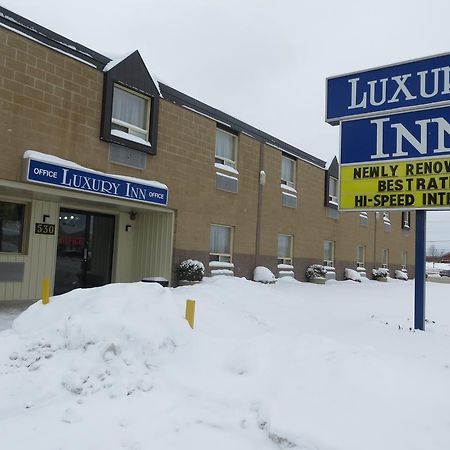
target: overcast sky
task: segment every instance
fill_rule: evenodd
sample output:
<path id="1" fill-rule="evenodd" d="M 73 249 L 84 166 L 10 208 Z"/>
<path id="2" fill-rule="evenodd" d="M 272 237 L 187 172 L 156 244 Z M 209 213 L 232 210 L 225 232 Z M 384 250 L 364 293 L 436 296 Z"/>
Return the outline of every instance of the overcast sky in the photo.
<path id="1" fill-rule="evenodd" d="M 339 152 L 339 129 L 325 123 L 325 78 L 330 76 L 450 51 L 450 0 L 379 0 L 372 2 L 349 0 L 332 1 L 270 0 L 129 0 L 125 1 L 105 0 L 0 0 L 3 6 L 73 40 L 113 58 L 135 49 L 139 50 L 151 72 L 165 83 L 327 161 Z M 428 213 L 428 240 L 433 241 L 437 248 L 450 249 L 450 213 Z"/>

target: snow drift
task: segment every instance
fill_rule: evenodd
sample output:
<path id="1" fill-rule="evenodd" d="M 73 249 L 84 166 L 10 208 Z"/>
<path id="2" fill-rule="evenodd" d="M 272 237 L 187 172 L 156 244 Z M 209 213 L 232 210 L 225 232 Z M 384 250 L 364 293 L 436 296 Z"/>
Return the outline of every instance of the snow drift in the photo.
<path id="1" fill-rule="evenodd" d="M 392 280 L 387 283 L 328 282 L 323 286 L 283 278 L 275 284 L 262 284 L 232 277 L 216 277 L 191 286 L 172 289 L 146 283 L 121 284 L 76 291 L 51 299 L 50 305 L 34 304 L 15 321 L 12 329 L 0 333 L 0 430 L 4 449 L 114 449 L 197 449 L 234 450 L 290 448 L 332 450 L 400 450 L 447 449 L 450 436 L 447 418 L 450 382 L 448 285 L 429 284 L 427 332 L 412 331 L 413 282 Z M 184 318 L 185 299 L 196 299 L 196 328 L 191 330 Z M 422 396 L 415 395 L 422 388 Z"/>

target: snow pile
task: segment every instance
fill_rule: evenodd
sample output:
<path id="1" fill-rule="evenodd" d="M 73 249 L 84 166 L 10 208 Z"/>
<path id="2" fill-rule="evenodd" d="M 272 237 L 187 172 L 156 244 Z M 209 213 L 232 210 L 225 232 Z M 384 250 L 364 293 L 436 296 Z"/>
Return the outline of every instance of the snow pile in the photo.
<path id="1" fill-rule="evenodd" d="M 362 280 L 360 273 L 357 271 L 349 268 L 345 268 L 344 273 L 344 279 L 347 280 L 351 280 L 359 282 L 363 281 Z"/>
<path id="2" fill-rule="evenodd" d="M 400 280 L 408 280 L 408 276 L 406 272 L 399 270 L 395 270 L 395 278 L 396 278 Z"/>
<path id="3" fill-rule="evenodd" d="M 119 284 L 93 289 L 79 290 L 51 299 L 50 305 L 34 304 L 14 322 L 13 328 L 0 333 L 0 432 L 4 449 L 67 450 L 91 449 L 126 450 L 164 449 L 267 450 L 288 448 L 331 450 L 447 450 L 450 439 L 448 416 L 450 320 L 449 285 L 436 283 L 427 285 L 427 333 L 413 332 L 413 281 L 349 283 L 331 282 L 321 286 L 284 277 L 275 284 L 262 284 L 232 277 L 211 277 L 194 286 L 171 289 L 148 283 Z M 186 299 L 196 299 L 195 329 L 191 330 L 184 317 Z M 414 396 L 417 386 L 426 386 L 426 395 Z"/>
<path id="4" fill-rule="evenodd" d="M 55 360 L 59 361 L 58 369 L 59 381 L 55 381 L 72 394 L 83 396 L 91 395 L 103 390 L 110 397 L 129 395 L 136 390 L 148 391 L 151 387 L 150 371 L 173 352 L 187 338 L 185 322 L 179 315 L 173 301 L 168 299 L 166 291 L 158 284 L 137 284 L 109 285 L 102 288 L 73 291 L 60 297 L 46 306 L 39 302 L 34 304 L 14 322 L 14 329 L 18 334 L 26 335 L 31 339 L 27 347 L 11 352 L 9 356 L 10 364 L 5 370 L 9 375 L 24 369 L 37 372 Z"/>
<path id="5" fill-rule="evenodd" d="M 274 275 L 267 267 L 261 266 L 257 266 L 254 270 L 253 280 L 257 282 L 268 283 L 273 283 L 277 280 L 276 279 Z"/>

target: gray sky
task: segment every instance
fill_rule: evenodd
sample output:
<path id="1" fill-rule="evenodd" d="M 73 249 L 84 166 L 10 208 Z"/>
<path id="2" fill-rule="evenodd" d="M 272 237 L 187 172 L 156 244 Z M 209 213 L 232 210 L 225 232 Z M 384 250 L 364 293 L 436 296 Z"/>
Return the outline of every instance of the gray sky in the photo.
<path id="1" fill-rule="evenodd" d="M 450 34 L 448 22 L 450 15 L 450 0 L 378 0 L 374 2 L 350 0 L 330 1 L 272 0 L 129 0 L 125 1 L 105 0 L 0 0 L 3 6 L 63 35 L 110 57 L 120 56 L 136 48 L 140 51 L 149 69 L 163 82 L 327 161 L 339 152 L 339 129 L 324 123 L 325 77 L 450 51 Z M 450 212 L 428 213 L 428 241 L 434 241 L 436 247 L 450 249 Z"/>

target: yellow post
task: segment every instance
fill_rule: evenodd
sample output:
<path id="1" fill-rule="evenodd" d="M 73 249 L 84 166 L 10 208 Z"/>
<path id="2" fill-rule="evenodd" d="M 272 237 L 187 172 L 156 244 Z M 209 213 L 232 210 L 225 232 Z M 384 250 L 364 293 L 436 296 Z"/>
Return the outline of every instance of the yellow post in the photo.
<path id="1" fill-rule="evenodd" d="M 49 280 L 48 278 L 43 278 L 42 283 L 42 303 L 44 304 L 48 304 L 49 302 L 50 285 Z"/>
<path id="2" fill-rule="evenodd" d="M 189 324 L 192 329 L 194 328 L 195 305 L 195 300 L 186 300 L 186 310 L 185 317 Z"/>

